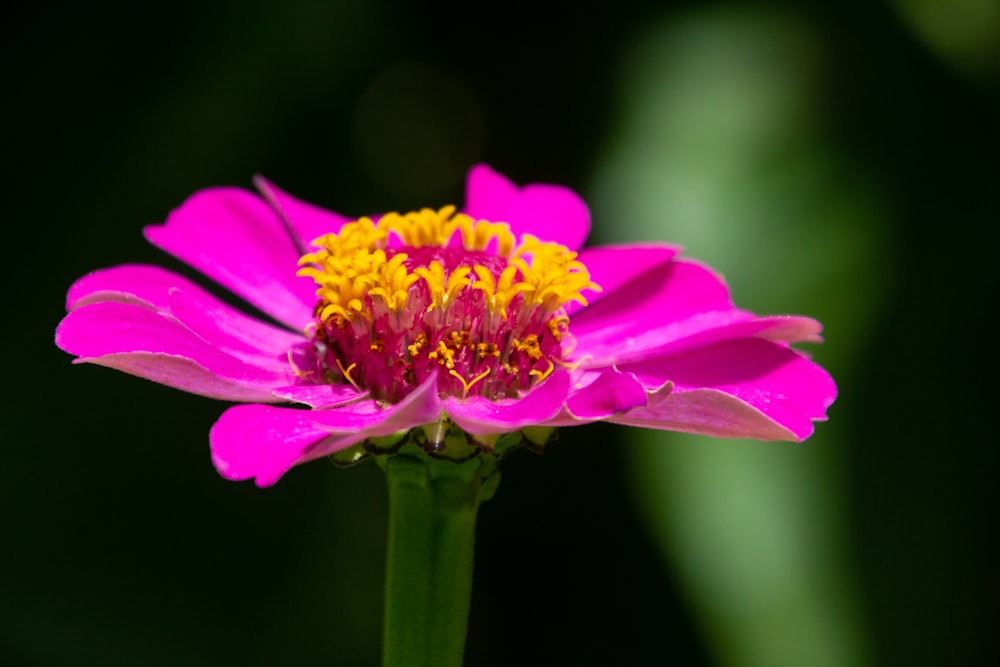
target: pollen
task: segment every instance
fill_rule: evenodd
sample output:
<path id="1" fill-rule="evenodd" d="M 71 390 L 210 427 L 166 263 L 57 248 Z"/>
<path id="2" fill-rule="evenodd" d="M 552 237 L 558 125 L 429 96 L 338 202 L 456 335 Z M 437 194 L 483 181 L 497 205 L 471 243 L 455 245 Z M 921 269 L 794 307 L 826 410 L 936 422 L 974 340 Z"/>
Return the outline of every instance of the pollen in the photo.
<path id="1" fill-rule="evenodd" d="M 427 344 L 427 336 L 421 333 L 414 338 L 414 342 L 408 345 L 407 348 L 411 356 L 416 357 Z"/>
<path id="2" fill-rule="evenodd" d="M 513 344 L 514 349 L 525 354 L 532 360 L 539 360 L 544 356 L 539 346 L 538 336 L 535 334 L 530 334 L 523 340 L 514 339 Z"/>
<path id="3" fill-rule="evenodd" d="M 498 358 L 500 355 L 500 351 L 495 343 L 478 343 L 476 346 L 478 358 L 482 359 L 488 357 Z"/>
<path id="4" fill-rule="evenodd" d="M 563 336 L 568 332 L 569 317 L 561 315 L 552 318 L 547 323 L 547 327 L 550 334 L 556 341 L 561 341 Z"/>
<path id="5" fill-rule="evenodd" d="M 505 222 L 477 220 L 448 206 L 436 210 L 427 208 L 405 214 L 389 213 L 376 220 L 362 217 L 312 241 L 315 250 L 301 257 L 298 275 L 311 278 L 316 284 L 316 319 L 304 332 L 312 343 L 310 363 L 316 368 L 295 369 L 301 382 L 347 382 L 386 404 L 396 403 L 435 373 L 440 394 L 466 398 L 473 393 L 493 399 L 516 396 L 548 378 L 556 366 L 569 367 L 570 321 L 563 308 L 570 301 L 586 304 L 585 291 L 600 291 L 576 253 L 563 246 L 523 234 L 519 241 Z"/>
<path id="6" fill-rule="evenodd" d="M 443 367 L 452 371 L 455 367 L 455 352 L 442 341 L 438 343 L 438 348 L 427 355 L 428 359 L 435 360 Z"/>

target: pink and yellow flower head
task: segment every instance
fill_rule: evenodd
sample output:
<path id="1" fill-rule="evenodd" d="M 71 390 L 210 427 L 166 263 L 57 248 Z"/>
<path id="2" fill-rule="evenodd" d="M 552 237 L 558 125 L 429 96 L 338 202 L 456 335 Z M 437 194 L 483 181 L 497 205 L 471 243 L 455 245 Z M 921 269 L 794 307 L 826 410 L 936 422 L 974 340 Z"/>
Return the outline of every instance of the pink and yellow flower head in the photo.
<path id="1" fill-rule="evenodd" d="M 506 223 L 477 220 L 448 206 L 437 211 L 426 209 L 404 215 L 389 213 L 375 222 L 365 217 L 312 241 L 319 250 L 301 257 L 299 275 L 311 277 L 317 285 L 316 323 L 308 328 L 307 368 L 299 376 L 322 384 L 349 383 L 387 406 L 397 403 L 434 375 L 439 394 L 466 398 L 472 394 L 490 399 L 515 398 L 546 379 L 558 365 L 565 366 L 568 320 L 562 307 L 572 300 L 587 305 L 582 290 L 597 290 L 576 253 L 554 242 L 544 242 L 528 234 L 517 240 Z"/>
<path id="2" fill-rule="evenodd" d="M 71 287 L 55 342 L 79 361 L 100 364 L 198 394 L 241 403 L 225 411 L 209 433 L 214 463 L 223 476 L 271 485 L 296 464 L 331 455 L 352 459 L 414 436 L 431 451 L 458 440 L 468 450 L 492 452 L 503 434 L 525 433 L 538 444 L 552 428 L 602 421 L 731 437 L 802 441 L 837 395 L 830 375 L 788 344 L 819 340 L 820 324 L 796 315 L 760 317 L 733 306 L 724 282 L 706 266 L 679 257 L 676 247 L 655 244 L 581 248 L 591 226 L 587 206 L 573 191 L 554 185 L 534 184 L 520 188 L 482 164 L 470 171 L 464 210 L 452 207 L 353 220 L 300 201 L 259 178 L 260 197 L 235 187 L 196 192 L 162 224 L 145 229 L 148 240 L 223 285 L 279 322 L 280 326 L 257 320 L 226 304 L 182 276 L 154 266 L 124 265 L 88 274 Z"/>

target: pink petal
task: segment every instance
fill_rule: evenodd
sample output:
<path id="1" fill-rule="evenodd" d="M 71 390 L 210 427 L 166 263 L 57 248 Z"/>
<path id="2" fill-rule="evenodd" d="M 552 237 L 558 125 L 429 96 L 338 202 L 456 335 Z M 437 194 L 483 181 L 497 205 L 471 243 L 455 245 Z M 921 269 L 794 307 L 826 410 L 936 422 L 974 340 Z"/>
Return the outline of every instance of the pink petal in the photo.
<path id="1" fill-rule="evenodd" d="M 333 434 L 311 418 L 313 411 L 260 405 L 239 405 L 226 410 L 211 428 L 209 436 L 213 463 L 221 476 L 231 480 L 244 480 L 254 478 L 259 487 L 270 486 L 301 460 L 308 448 L 322 448 L 330 454 L 365 440 L 360 434 L 344 432 Z M 350 421 L 350 413 L 345 409 L 345 421 Z"/>
<path id="2" fill-rule="evenodd" d="M 612 368 L 601 372 L 594 382 L 579 390 L 571 392 L 566 404 L 569 414 L 578 420 L 589 421 L 600 420 L 636 407 L 643 406 L 647 403 L 647 394 L 645 388 L 631 375 Z"/>
<path id="3" fill-rule="evenodd" d="M 262 200 L 249 192 L 235 188 L 218 188 L 197 192 L 170 214 L 165 224 L 147 226 L 144 231 L 149 241 L 220 283 L 279 321 L 300 331 L 311 319 L 316 299 L 314 282 L 307 278 L 296 277 L 299 250 L 279 216 Z"/>
<path id="4" fill-rule="evenodd" d="M 225 412 L 211 429 L 210 438 L 213 461 L 221 476 L 234 480 L 256 478 L 256 485 L 263 487 L 272 485 L 294 465 L 328 455 L 369 438 L 383 436 L 438 421 L 444 406 L 437 394 L 437 377 L 432 376 L 399 403 L 383 410 L 373 401 L 367 400 L 328 410 L 304 410 L 258 405 L 235 406 Z"/>
<path id="5" fill-rule="evenodd" d="M 328 409 L 368 398 L 368 392 L 360 392 L 351 385 L 322 384 L 312 385 L 305 384 L 278 388 L 272 391 L 273 395 L 282 399 L 304 404 L 317 409 Z"/>
<path id="6" fill-rule="evenodd" d="M 582 246 L 590 232 L 590 215 L 588 207 L 581 197 L 571 190 L 561 186 L 545 184 L 529 184 L 521 188 L 486 165 L 480 164 L 471 169 L 467 178 L 465 212 L 474 218 L 508 223 L 517 238 L 526 233 L 531 234 L 545 241 L 557 242 L 575 251 Z"/>
<path id="7" fill-rule="evenodd" d="M 813 432 L 813 421 L 826 419 L 826 409 L 833 403 L 837 392 L 835 384 L 825 370 L 796 351 L 779 344 L 752 338 L 725 341 L 676 354 L 650 359 L 621 367 L 623 371 L 632 372 L 645 386 L 658 386 L 666 382 L 674 383 L 674 390 L 668 397 L 610 419 L 619 423 L 732 437 L 749 437 L 763 439 L 803 440 Z"/>
<path id="8" fill-rule="evenodd" d="M 601 299 L 571 317 L 570 329 L 578 344 L 572 355 L 578 359 L 588 357 L 587 366 L 609 366 L 615 363 L 640 358 L 649 351 L 675 340 L 709 329 L 752 318 L 752 314 L 735 308 L 732 304 L 727 287 L 720 277 L 703 265 L 686 260 L 676 260 L 656 265 L 604 295 Z"/>
<path id="9" fill-rule="evenodd" d="M 219 350 L 243 360 L 272 370 L 283 375 L 288 368 L 287 352 L 305 341 L 303 336 L 252 318 L 224 303 L 184 277 L 159 267 L 142 265 L 125 265 L 91 273 L 77 281 L 70 289 L 67 298 L 67 309 L 72 310 L 88 304 L 103 302 L 115 302 L 145 307 L 172 317 Z"/>
<path id="10" fill-rule="evenodd" d="M 504 399 L 493 401 L 480 396 L 471 396 L 465 399 L 450 397 L 446 399 L 446 411 L 453 421 L 466 432 L 476 435 L 497 434 L 516 431 L 526 426 L 537 425 L 552 419 L 559 411 L 566 400 L 569 390 L 570 380 L 569 375 L 565 370 L 559 369 L 527 393 L 515 399 Z"/>
<path id="11" fill-rule="evenodd" d="M 295 377 L 289 365 L 278 367 L 247 362 L 221 350 L 175 320 L 142 306 L 115 302 L 101 302 L 79 307 L 67 314 L 56 330 L 56 344 L 65 351 L 79 357 L 76 362 L 93 363 L 113 368 L 189 392 L 226 400 L 272 402 L 276 400 L 271 394 L 271 387 L 294 384 Z"/>
<path id="12" fill-rule="evenodd" d="M 602 291 L 585 290 L 581 293 L 591 305 L 607 295 L 613 294 L 623 286 L 649 271 L 665 271 L 670 262 L 680 251 L 678 247 L 665 245 L 634 245 L 602 246 L 582 249 L 578 258 L 588 269 L 592 281 L 598 285 Z M 576 301 L 570 301 L 565 308 L 567 314 L 572 315 L 586 307 Z"/>
<path id="13" fill-rule="evenodd" d="M 613 359 L 606 358 L 583 361 L 582 367 L 591 368 L 598 364 L 639 362 L 646 358 L 677 354 L 687 350 L 729 340 L 753 338 L 784 344 L 803 342 L 821 342 L 822 325 L 814 319 L 800 316 L 779 315 L 742 319 L 742 314 L 733 319 L 732 314 L 710 313 L 679 322 L 674 325 L 651 331 L 638 340 L 631 350 Z M 581 355 L 579 347 L 576 354 Z"/>
<path id="14" fill-rule="evenodd" d="M 646 356 L 659 356 L 678 353 L 684 350 L 726 340 L 732 340 L 740 338 L 755 338 L 783 344 L 802 342 L 823 342 L 821 337 L 822 325 L 817 321 L 809 317 L 785 315 L 772 315 L 745 320 L 741 320 L 702 330 L 650 349 L 646 352 Z"/>
<path id="15" fill-rule="evenodd" d="M 774 421 L 755 408 L 727 393 L 713 389 L 702 389 L 692 391 L 671 393 L 662 401 L 612 417 L 607 421 L 632 426 L 692 433 L 718 437 L 747 438 L 770 441 L 779 440 L 800 440 L 807 436 L 799 436 Z"/>
<path id="16" fill-rule="evenodd" d="M 254 180 L 255 185 L 274 210 L 292 230 L 301 243 L 301 254 L 308 252 L 311 241 L 327 233 L 337 233 L 349 219 L 341 215 L 296 198 L 278 188 L 261 176 L 256 176 Z"/>

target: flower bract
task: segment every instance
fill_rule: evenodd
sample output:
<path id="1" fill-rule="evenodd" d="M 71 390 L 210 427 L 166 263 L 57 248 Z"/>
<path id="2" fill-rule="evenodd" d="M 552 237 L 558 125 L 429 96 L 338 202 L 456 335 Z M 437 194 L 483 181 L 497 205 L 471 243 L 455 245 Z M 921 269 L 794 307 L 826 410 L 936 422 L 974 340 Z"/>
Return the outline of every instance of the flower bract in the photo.
<path id="1" fill-rule="evenodd" d="M 56 343 L 79 361 L 103 365 L 193 393 L 239 403 L 225 411 L 209 432 L 213 461 L 222 476 L 271 485 L 294 465 L 329 455 L 349 461 L 370 451 L 387 451 L 414 432 L 430 452 L 494 452 L 507 434 L 522 434 L 539 444 L 552 429 L 599 421 L 720 436 L 799 441 L 809 436 L 837 394 L 829 374 L 789 344 L 819 340 L 820 324 L 800 316 L 758 316 L 734 306 L 724 281 L 708 267 L 680 256 L 677 247 L 657 243 L 583 247 L 591 226 L 588 207 L 572 190 L 542 183 L 519 187 L 483 164 L 469 171 L 465 205 L 350 219 L 294 198 L 263 179 L 256 180 L 260 196 L 238 188 L 213 188 L 195 193 L 161 224 L 145 228 L 146 239 L 247 301 L 274 320 L 267 323 L 229 305 L 181 275 L 156 266 L 123 265 L 85 275 L 69 289 L 66 316 L 56 331 Z"/>

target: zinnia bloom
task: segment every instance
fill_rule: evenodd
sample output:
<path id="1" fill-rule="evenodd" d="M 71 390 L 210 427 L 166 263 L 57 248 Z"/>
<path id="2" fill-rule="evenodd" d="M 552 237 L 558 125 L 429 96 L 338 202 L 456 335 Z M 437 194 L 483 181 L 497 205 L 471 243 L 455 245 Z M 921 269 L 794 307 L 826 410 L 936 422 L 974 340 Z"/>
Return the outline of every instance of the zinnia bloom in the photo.
<path id="1" fill-rule="evenodd" d="M 520 188 L 482 164 L 470 170 L 464 211 L 452 207 L 353 220 L 293 198 L 264 180 L 256 181 L 262 197 L 236 187 L 200 190 L 169 215 L 165 224 L 146 227 L 147 240 L 239 295 L 282 326 L 258 320 L 226 304 L 186 278 L 157 266 L 124 265 L 87 274 L 68 290 L 67 315 L 56 330 L 57 345 L 81 361 L 106 366 L 193 393 L 244 404 L 227 409 L 209 433 L 213 460 L 223 477 L 270 486 L 294 465 L 331 454 L 390 446 L 413 428 L 430 451 L 456 440 L 472 451 L 492 451 L 504 434 L 523 432 L 540 443 L 549 429 L 599 421 L 730 437 L 801 441 L 809 436 L 837 395 L 829 374 L 788 344 L 819 339 L 820 323 L 801 316 L 758 316 L 734 306 L 722 278 L 700 263 L 678 257 L 678 248 L 654 243 L 581 248 L 589 233 L 590 217 L 584 200 L 567 188 L 539 183 Z M 291 402 L 300 407 L 268 405 Z"/>

